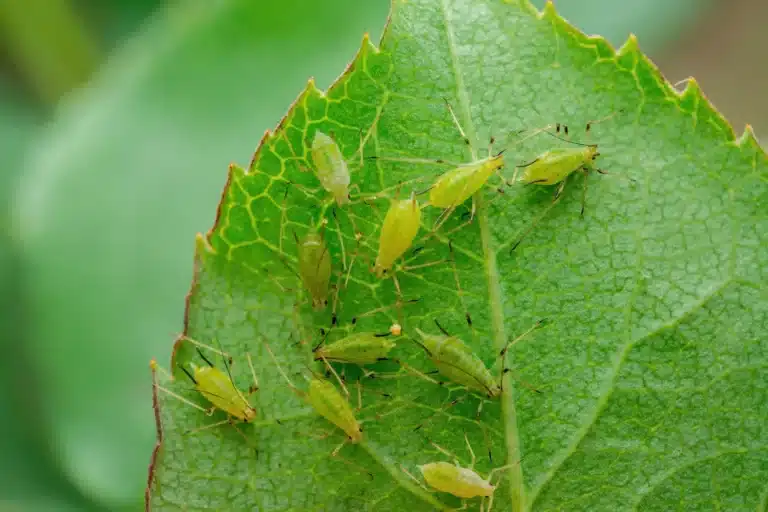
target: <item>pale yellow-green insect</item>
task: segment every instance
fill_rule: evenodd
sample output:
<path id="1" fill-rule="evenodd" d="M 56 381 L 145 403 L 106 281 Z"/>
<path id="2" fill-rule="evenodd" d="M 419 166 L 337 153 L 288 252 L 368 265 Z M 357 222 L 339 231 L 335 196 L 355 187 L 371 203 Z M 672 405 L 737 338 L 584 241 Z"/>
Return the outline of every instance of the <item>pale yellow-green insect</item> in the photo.
<path id="1" fill-rule="evenodd" d="M 301 239 L 297 238 L 299 274 L 303 283 L 311 298 L 313 306 L 316 310 L 321 310 L 327 305 L 332 267 L 330 253 L 323 237 L 322 233 L 312 230 Z"/>
<path id="2" fill-rule="evenodd" d="M 325 379 L 315 376 L 310 379 L 308 392 L 301 390 L 295 386 L 280 365 L 270 347 L 265 343 L 267 349 L 279 372 L 293 391 L 317 412 L 321 416 L 340 429 L 346 434 L 347 439 L 332 452 L 335 456 L 346 442 L 359 443 L 363 438 L 363 430 L 347 400 L 339 392 L 332 383 Z"/>
<path id="3" fill-rule="evenodd" d="M 442 461 L 428 463 L 418 466 L 426 483 L 435 490 L 451 494 L 464 500 L 478 497 L 482 499 L 480 506 L 480 511 L 491 511 L 493 504 L 493 498 L 497 486 L 491 482 L 494 475 L 499 472 L 515 466 L 517 464 L 510 464 L 494 469 L 484 478 L 474 470 L 476 458 L 465 432 L 466 444 L 471 457 L 470 467 L 461 467 L 456 456 L 433 443 L 440 451 L 454 458 L 454 464 Z M 418 483 L 416 478 L 403 468 L 404 472 Z M 488 498 L 487 509 L 485 505 L 485 498 Z"/>
<path id="4" fill-rule="evenodd" d="M 157 387 L 167 394 L 209 415 L 213 414 L 216 410 L 220 410 L 227 414 L 228 419 L 217 423 L 207 425 L 194 431 L 197 431 L 214 427 L 226 423 L 234 424 L 233 419 L 245 423 L 252 422 L 256 417 L 256 410 L 251 404 L 244 393 L 235 385 L 230 368 L 230 356 L 210 346 L 186 337 L 182 340 L 193 344 L 199 356 L 206 364 L 201 366 L 191 362 L 179 366 L 193 384 L 196 389 L 213 406 L 207 409 L 163 387 Z M 221 356 L 226 373 L 215 366 L 201 350 L 201 348 L 211 351 Z M 249 389 L 247 396 L 259 389 L 255 372 L 249 353 L 247 359 L 253 380 L 253 384 Z M 151 369 L 155 372 L 159 371 L 170 377 L 169 373 L 161 368 L 154 359 L 150 363 Z M 238 430 L 241 435 L 245 436 Z"/>
<path id="5" fill-rule="evenodd" d="M 421 210 L 413 192 L 409 199 L 402 200 L 396 199 L 392 200 L 382 225 L 379 241 L 379 248 L 374 268 L 377 276 L 381 277 L 390 270 L 395 261 L 403 255 L 411 246 L 421 224 Z"/>
<path id="6" fill-rule="evenodd" d="M 339 206 L 349 203 L 350 174 L 347 163 L 337 143 L 332 137 L 320 131 L 316 131 L 312 142 L 310 151 L 317 174 L 323 188 L 332 194 Z"/>

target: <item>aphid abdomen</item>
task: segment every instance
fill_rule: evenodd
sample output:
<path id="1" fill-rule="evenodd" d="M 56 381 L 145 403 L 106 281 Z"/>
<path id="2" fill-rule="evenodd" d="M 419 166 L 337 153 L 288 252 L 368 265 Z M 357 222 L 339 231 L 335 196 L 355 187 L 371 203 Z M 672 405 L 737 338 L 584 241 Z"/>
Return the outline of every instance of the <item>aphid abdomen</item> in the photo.
<path id="1" fill-rule="evenodd" d="M 577 148 L 573 149 L 561 148 L 557 148 L 548 151 L 542 154 L 530 165 L 523 168 L 523 174 L 521 180 L 524 183 L 543 185 L 552 185 L 561 182 L 571 174 L 586 164 L 591 164 L 591 159 L 590 148 Z"/>
<path id="2" fill-rule="evenodd" d="M 461 498 L 472 498 L 482 496 L 490 496 L 494 493 L 495 487 L 472 470 L 467 468 L 463 468 L 446 462 L 436 462 L 419 466 L 423 476 L 428 485 L 440 491 L 448 493 Z"/>
<path id="3" fill-rule="evenodd" d="M 323 309 L 327 302 L 331 272 L 331 263 L 330 254 L 322 236 L 315 232 L 310 232 L 303 239 L 299 241 L 298 250 L 299 273 L 305 286 L 311 297 L 313 305 L 317 309 Z"/>
<path id="4" fill-rule="evenodd" d="M 310 381 L 307 399 L 309 403 L 316 411 L 319 414 L 345 432 L 351 442 L 355 443 L 362 440 L 362 430 L 349 404 L 330 382 L 315 378 Z"/>
<path id="5" fill-rule="evenodd" d="M 206 366 L 200 367 L 192 365 L 197 390 L 218 409 L 223 411 L 231 416 L 246 422 L 252 420 L 255 416 L 255 412 L 252 407 L 236 389 L 229 376 L 216 367 Z"/>
<path id="6" fill-rule="evenodd" d="M 499 155 L 474 163 L 458 167 L 446 172 L 438 178 L 430 191 L 430 205 L 441 208 L 450 208 L 461 204 L 483 187 L 493 173 L 503 166 L 503 155 Z"/>
<path id="7" fill-rule="evenodd" d="M 458 337 L 439 335 L 428 335 L 418 330 L 417 331 L 422 337 L 424 347 L 430 352 L 430 358 L 442 376 L 455 383 L 482 394 L 492 397 L 498 396 L 500 389 L 493 376 L 482 361 Z"/>
<path id="8" fill-rule="evenodd" d="M 378 253 L 375 265 L 375 271 L 380 278 L 411 245 L 420 227 L 421 219 L 421 212 L 417 201 L 413 195 L 410 199 L 402 200 L 393 200 L 385 217 L 381 230 Z"/>
<path id="9" fill-rule="evenodd" d="M 377 336 L 373 333 L 356 333 L 335 342 L 319 347 L 315 352 L 315 359 L 324 359 L 331 361 L 361 365 L 372 364 L 387 357 L 389 352 L 395 345 L 395 343 L 382 336 Z"/>
<path id="10" fill-rule="evenodd" d="M 348 202 L 350 180 L 350 175 L 347 164 L 337 143 L 329 136 L 322 132 L 316 131 L 311 148 L 312 159 L 317 172 L 317 176 L 323 188 L 333 194 L 339 206 Z"/>

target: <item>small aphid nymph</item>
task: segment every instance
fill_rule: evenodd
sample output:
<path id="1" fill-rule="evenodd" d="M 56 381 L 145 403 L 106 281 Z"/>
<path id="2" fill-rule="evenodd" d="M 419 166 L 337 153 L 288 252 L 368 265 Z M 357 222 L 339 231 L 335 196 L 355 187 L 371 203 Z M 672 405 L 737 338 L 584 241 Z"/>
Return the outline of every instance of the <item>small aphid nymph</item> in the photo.
<path id="1" fill-rule="evenodd" d="M 409 199 L 401 200 L 393 200 L 383 222 L 379 242 L 379 248 L 374 269 L 378 277 L 382 277 L 391 268 L 395 261 L 403 255 L 411 246 L 421 224 L 421 209 L 413 193 Z"/>
<path id="2" fill-rule="evenodd" d="M 421 338 L 421 345 L 441 375 L 453 382 L 491 398 L 497 398 L 502 392 L 498 381 L 491 373 L 480 358 L 459 338 L 445 334 L 440 335 L 428 334 L 416 329 Z"/>
<path id="3" fill-rule="evenodd" d="M 280 365 L 270 347 L 265 343 L 266 348 L 278 371 L 293 391 L 314 409 L 317 413 L 343 431 L 347 436 L 347 442 L 358 443 L 363 439 L 363 430 L 347 400 L 337 390 L 333 384 L 326 380 L 317 376 L 311 378 L 308 392 L 304 392 L 295 386 Z M 345 443 L 341 443 L 333 452 L 334 456 Z"/>
<path id="4" fill-rule="evenodd" d="M 491 483 L 493 476 L 497 473 L 515 466 L 517 464 L 510 464 L 491 470 L 486 479 L 474 470 L 476 458 L 465 432 L 464 436 L 471 459 L 470 467 L 462 467 L 455 455 L 434 443 L 431 444 L 440 451 L 454 459 L 454 464 L 446 462 L 433 462 L 418 466 L 427 484 L 431 487 L 439 491 L 451 494 L 463 500 L 478 497 L 482 498 L 480 506 L 480 511 L 490 512 L 493 507 L 494 492 L 498 486 Z M 421 485 L 419 481 L 404 468 L 402 469 L 408 476 Z M 465 501 L 461 509 L 466 508 Z M 488 497 L 486 508 L 484 503 Z"/>
<path id="5" fill-rule="evenodd" d="M 345 432 L 351 443 L 357 443 L 361 441 L 363 436 L 363 431 L 353 412 L 351 407 L 346 399 L 342 396 L 331 382 L 320 378 L 314 377 L 309 384 L 309 390 L 307 394 L 307 401 L 319 414 Z"/>
<path id="6" fill-rule="evenodd" d="M 488 497 L 492 496 L 496 487 L 478 474 L 474 470 L 446 462 L 435 462 L 418 466 L 427 484 L 439 491 L 449 493 L 461 498 Z"/>
<path id="7" fill-rule="evenodd" d="M 309 293 L 312 301 L 313 307 L 318 310 L 323 309 L 327 304 L 331 274 L 331 260 L 330 253 L 321 233 L 310 231 L 306 236 L 299 240 L 297 238 L 298 252 L 299 273 L 305 287 Z"/>
<path id="8" fill-rule="evenodd" d="M 311 155 L 319 179 L 323 188 L 333 195 L 338 205 L 343 205 L 349 202 L 350 171 L 338 145 L 332 137 L 320 131 L 316 131 L 311 146 Z"/>
<path id="9" fill-rule="evenodd" d="M 383 335 L 367 332 L 361 332 L 352 334 L 332 343 L 319 345 L 314 351 L 314 359 L 332 362 L 366 365 L 387 359 L 389 351 L 397 345 L 387 338 L 389 332 Z"/>

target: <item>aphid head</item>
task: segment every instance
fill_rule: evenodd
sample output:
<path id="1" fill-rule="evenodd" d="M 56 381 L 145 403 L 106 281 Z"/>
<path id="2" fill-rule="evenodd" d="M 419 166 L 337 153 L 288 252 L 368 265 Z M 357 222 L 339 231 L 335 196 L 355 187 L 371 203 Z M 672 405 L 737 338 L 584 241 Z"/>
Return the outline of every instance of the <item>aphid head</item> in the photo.
<path id="1" fill-rule="evenodd" d="M 243 412 L 243 421 L 247 423 L 253 421 L 256 417 L 256 410 L 252 407 L 248 406 Z"/>

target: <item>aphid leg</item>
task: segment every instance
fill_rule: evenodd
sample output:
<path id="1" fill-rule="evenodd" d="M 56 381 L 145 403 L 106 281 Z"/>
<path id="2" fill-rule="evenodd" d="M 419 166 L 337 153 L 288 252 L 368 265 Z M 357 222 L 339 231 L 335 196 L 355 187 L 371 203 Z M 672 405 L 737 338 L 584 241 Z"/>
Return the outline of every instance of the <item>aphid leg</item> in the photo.
<path id="1" fill-rule="evenodd" d="M 190 435 L 198 433 L 203 431 L 221 426 L 227 424 L 232 424 L 232 422 L 229 418 L 224 420 L 202 426 L 194 429 L 189 430 L 184 433 L 186 435 Z"/>
<path id="2" fill-rule="evenodd" d="M 462 308 L 465 312 L 465 316 L 468 326 L 474 331 L 472 324 L 472 320 L 464 299 L 464 292 L 461 286 L 457 267 L 455 257 L 454 248 L 453 250 L 452 239 L 449 242 L 449 248 L 450 260 L 453 272 L 455 282 L 457 287 L 457 291 Z"/>
<path id="3" fill-rule="evenodd" d="M 338 218 L 335 205 L 332 208 L 332 215 L 334 219 L 336 226 L 336 231 L 339 242 L 340 247 L 342 256 L 342 270 L 346 271 L 347 267 L 346 258 L 346 252 L 343 238 L 344 238 L 341 232 L 340 224 Z"/>
<path id="4" fill-rule="evenodd" d="M 473 470 L 476 462 L 476 457 L 474 452 L 468 439 L 467 433 L 465 432 L 464 431 L 464 436 L 467 447 L 471 458 L 471 462 L 469 468 Z"/>
<path id="5" fill-rule="evenodd" d="M 344 382 L 344 379 L 342 379 L 333 367 L 327 360 L 324 356 L 321 358 L 328 369 L 334 376 L 342 388 L 348 400 L 349 400 L 350 394 Z"/>
<path id="6" fill-rule="evenodd" d="M 542 213 L 538 215 L 525 231 L 519 237 L 510 250 L 512 253 L 520 244 L 532 231 L 541 220 L 546 217 L 551 210 L 557 205 L 562 198 L 562 192 L 568 180 L 563 180 L 556 190 L 554 199 L 546 209 Z"/>
<path id="7" fill-rule="evenodd" d="M 455 114 L 453 109 L 447 99 L 443 97 L 443 99 L 450 114 L 455 125 L 460 133 L 463 140 L 465 144 L 470 145 L 470 140 L 466 135 L 456 115 Z"/>
<path id="8" fill-rule="evenodd" d="M 437 410 L 429 416 L 412 430 L 417 431 L 424 427 L 427 423 L 431 421 L 436 415 L 444 413 L 449 409 L 467 398 L 470 395 L 466 395 L 453 400 L 446 405 L 443 406 Z"/>
<path id="9" fill-rule="evenodd" d="M 419 480 L 414 476 L 402 465 L 400 465 L 401 470 L 411 479 L 423 490 L 431 494 L 436 492 L 430 489 L 429 489 Z"/>
<path id="10" fill-rule="evenodd" d="M 221 356 L 225 361 L 229 361 L 231 365 L 232 357 L 227 353 L 222 351 L 211 346 L 195 340 L 185 335 L 184 335 L 183 339 L 191 343 L 197 347 L 205 349 L 215 353 Z M 205 361 L 211 366 L 213 366 L 207 358 L 199 352 L 198 352 Z"/>
<path id="11" fill-rule="evenodd" d="M 189 400 L 162 386 L 158 385 L 157 389 L 174 398 L 210 416 L 214 413 L 216 409 L 215 407 L 205 408 Z"/>
<path id="12" fill-rule="evenodd" d="M 303 398 L 306 394 L 303 392 L 294 385 L 281 366 L 277 360 L 268 343 L 264 342 L 264 345 L 268 352 L 276 367 L 281 375 L 287 383 L 294 393 Z"/>
<path id="13" fill-rule="evenodd" d="M 248 396 L 259 390 L 259 386 L 252 360 L 250 353 L 246 353 L 247 360 L 252 376 L 254 382 L 253 386 L 249 387 L 249 391 Z"/>
<path id="14" fill-rule="evenodd" d="M 589 168 L 585 167 L 582 169 L 583 179 L 583 190 L 582 194 L 581 207 L 580 215 L 583 219 L 586 203 L 588 183 L 589 172 Z"/>

